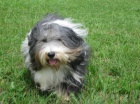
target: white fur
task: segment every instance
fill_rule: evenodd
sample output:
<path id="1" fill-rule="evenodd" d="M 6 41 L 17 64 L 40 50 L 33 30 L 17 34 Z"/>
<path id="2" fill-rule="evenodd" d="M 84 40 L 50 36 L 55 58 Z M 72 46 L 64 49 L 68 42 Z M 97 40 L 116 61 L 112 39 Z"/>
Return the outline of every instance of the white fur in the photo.
<path id="1" fill-rule="evenodd" d="M 31 33 L 31 29 L 27 34 L 25 39 L 22 43 L 21 48 L 21 53 L 22 51 L 24 58 L 25 56 L 25 63 L 26 67 L 31 71 L 32 74 L 34 71 L 33 72 L 30 59 L 29 50 L 28 39 L 28 35 L 29 37 Z"/>
<path id="2" fill-rule="evenodd" d="M 67 74 L 65 74 L 69 71 L 65 69 L 69 68 L 66 66 L 60 66 L 62 67 L 58 70 L 57 71 L 53 69 L 49 68 L 44 68 L 39 71 L 35 72 L 34 75 L 34 79 L 35 83 L 39 83 L 41 87 L 39 88 L 43 91 L 49 89 L 53 89 L 54 86 L 54 89 L 57 85 L 58 87 L 60 83 L 65 81 L 64 80 L 64 79 Z"/>
<path id="3" fill-rule="evenodd" d="M 28 38 L 26 37 L 22 44 L 21 48 L 21 52 L 22 52 L 25 58 L 25 62 L 26 66 L 29 70 L 32 70 L 30 59 L 29 50 L 28 42 Z"/>
<path id="4" fill-rule="evenodd" d="M 59 19 L 49 22 L 49 25 L 50 24 L 55 23 L 61 26 L 71 28 L 77 35 L 81 37 L 86 36 L 87 36 L 88 32 L 87 33 L 87 29 L 83 28 L 83 25 L 79 23 L 73 23 L 72 20 L 73 19 L 67 18 L 63 20 L 59 20 Z M 43 23 L 45 24 L 41 24 L 43 25 L 48 24 L 48 23 Z"/>
<path id="5" fill-rule="evenodd" d="M 27 34 L 25 40 L 22 42 L 21 51 L 22 52 L 24 56 L 29 56 L 29 52 L 28 39 L 28 35 L 29 37 L 31 33 L 31 29 Z"/>
<path id="6" fill-rule="evenodd" d="M 50 42 L 46 44 L 42 46 L 42 48 L 39 52 L 39 57 L 41 64 L 45 66 L 46 62 L 46 56 L 45 58 L 46 54 L 46 53 L 53 52 L 51 51 L 55 52 L 55 58 L 59 58 L 60 61 L 64 61 L 69 59 L 68 55 L 64 53 L 69 51 L 70 50 L 63 45 L 61 44 L 63 43 L 55 42 L 57 43 L 53 42 Z M 63 53 L 63 57 L 62 55 Z"/>
<path id="7" fill-rule="evenodd" d="M 28 55 L 29 51 L 28 41 L 27 37 L 26 37 L 22 44 L 21 48 L 21 52 L 22 52 L 24 56 Z"/>
<path id="8" fill-rule="evenodd" d="M 72 73 L 72 74 L 75 79 L 76 80 L 81 83 L 81 80 L 79 80 L 83 78 L 83 77 L 78 75 L 77 73 Z"/>
<path id="9" fill-rule="evenodd" d="M 52 51 L 55 52 L 66 52 L 70 50 L 71 49 L 69 49 L 66 47 L 60 42 L 50 41 L 52 42 L 49 42 L 43 45 L 41 50 L 47 52 L 47 53 Z"/>

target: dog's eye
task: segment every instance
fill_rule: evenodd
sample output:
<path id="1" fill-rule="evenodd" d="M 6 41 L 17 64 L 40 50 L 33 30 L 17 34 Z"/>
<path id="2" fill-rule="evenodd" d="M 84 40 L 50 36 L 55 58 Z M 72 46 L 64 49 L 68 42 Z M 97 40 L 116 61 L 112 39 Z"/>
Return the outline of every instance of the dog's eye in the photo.
<path id="1" fill-rule="evenodd" d="M 47 42 L 47 39 L 44 39 L 41 41 L 46 42 Z"/>
<path id="2" fill-rule="evenodd" d="M 61 39 L 56 39 L 59 41 L 61 41 Z"/>

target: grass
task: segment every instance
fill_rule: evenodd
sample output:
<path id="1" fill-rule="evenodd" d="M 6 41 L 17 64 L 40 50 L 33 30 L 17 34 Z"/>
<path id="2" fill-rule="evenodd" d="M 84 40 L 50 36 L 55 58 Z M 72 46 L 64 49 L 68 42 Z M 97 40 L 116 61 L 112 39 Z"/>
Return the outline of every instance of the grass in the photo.
<path id="1" fill-rule="evenodd" d="M 87 84 L 78 98 L 72 95 L 69 104 L 140 104 L 140 4 L 140 0 L 79 0 L 75 1 L 71 0 L 30 0 L 26 1 L 22 0 L 18 1 L 18 0 L 4 0 L 0 2 L 0 67 L 0 104 L 54 104 L 58 104 L 67 103 L 61 101 L 51 94 L 49 95 L 39 93 L 35 88 L 31 80 L 30 81 L 30 76 L 24 65 L 24 61 L 20 51 L 20 46 L 25 37 L 25 35 L 29 30 L 44 14 L 49 13 L 56 12 L 60 14 L 65 17 L 71 17 L 77 20 L 74 21 L 83 23 L 89 30 L 89 35 L 86 39 L 91 48 L 93 52 L 88 68 L 87 80 Z"/>

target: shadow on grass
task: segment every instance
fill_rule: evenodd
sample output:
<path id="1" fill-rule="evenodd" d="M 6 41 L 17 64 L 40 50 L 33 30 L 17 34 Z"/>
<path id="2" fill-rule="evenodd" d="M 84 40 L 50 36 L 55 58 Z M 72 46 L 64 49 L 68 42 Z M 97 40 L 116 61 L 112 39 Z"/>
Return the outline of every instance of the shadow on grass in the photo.
<path id="1" fill-rule="evenodd" d="M 32 90 L 36 89 L 34 85 L 34 83 L 31 77 L 30 71 L 28 70 L 27 70 L 23 72 L 23 76 L 22 76 L 26 84 L 26 88 L 30 89 L 34 89 Z"/>

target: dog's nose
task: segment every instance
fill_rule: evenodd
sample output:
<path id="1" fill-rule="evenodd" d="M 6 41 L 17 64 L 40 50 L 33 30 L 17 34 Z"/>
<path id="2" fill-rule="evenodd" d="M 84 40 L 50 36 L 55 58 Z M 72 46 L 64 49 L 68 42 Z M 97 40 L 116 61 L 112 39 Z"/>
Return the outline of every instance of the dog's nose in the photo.
<path id="1" fill-rule="evenodd" d="M 55 56 L 55 52 L 49 52 L 48 55 L 49 58 L 53 58 Z"/>

